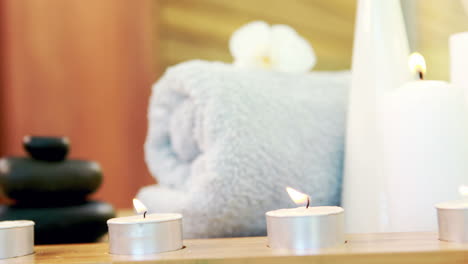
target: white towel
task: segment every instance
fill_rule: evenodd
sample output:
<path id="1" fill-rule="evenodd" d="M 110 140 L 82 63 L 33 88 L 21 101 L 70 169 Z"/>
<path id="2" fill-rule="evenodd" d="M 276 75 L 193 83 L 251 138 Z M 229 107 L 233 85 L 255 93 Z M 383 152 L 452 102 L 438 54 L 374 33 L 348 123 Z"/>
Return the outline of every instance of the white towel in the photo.
<path id="1" fill-rule="evenodd" d="M 178 212 L 184 214 L 184 234 L 186 238 L 201 237 L 244 236 L 264 235 L 266 230 L 264 213 L 270 210 L 295 206 L 286 193 L 285 187 L 290 186 L 310 195 L 312 205 L 337 205 L 340 201 L 347 91 L 350 77 L 349 72 L 313 72 L 309 74 L 296 74 L 259 70 L 243 70 L 228 64 L 214 62 L 190 61 L 170 68 L 154 86 L 149 108 L 149 129 L 145 147 L 146 161 L 150 171 L 160 184 L 143 188 L 137 196 L 149 209 L 149 213 L 164 212 Z"/>

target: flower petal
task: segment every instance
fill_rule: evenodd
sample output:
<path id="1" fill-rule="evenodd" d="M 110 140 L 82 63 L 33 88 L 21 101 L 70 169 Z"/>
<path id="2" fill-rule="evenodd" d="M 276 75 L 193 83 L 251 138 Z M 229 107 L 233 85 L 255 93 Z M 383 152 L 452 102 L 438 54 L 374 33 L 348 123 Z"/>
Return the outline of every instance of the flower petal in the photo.
<path id="1" fill-rule="evenodd" d="M 286 25 L 273 25 L 271 31 L 271 46 L 270 55 L 272 62 L 272 69 L 285 72 L 307 72 L 315 66 L 316 58 L 314 51 L 310 44 L 303 38 L 292 28 Z"/>
<path id="2" fill-rule="evenodd" d="M 229 44 L 229 48 L 232 56 L 233 56 L 235 61 L 239 59 L 246 59 L 250 60 L 255 57 L 262 56 L 262 54 L 267 52 L 270 45 L 270 26 L 266 23 L 262 21 L 254 21 L 243 26 L 234 32 L 231 37 Z"/>

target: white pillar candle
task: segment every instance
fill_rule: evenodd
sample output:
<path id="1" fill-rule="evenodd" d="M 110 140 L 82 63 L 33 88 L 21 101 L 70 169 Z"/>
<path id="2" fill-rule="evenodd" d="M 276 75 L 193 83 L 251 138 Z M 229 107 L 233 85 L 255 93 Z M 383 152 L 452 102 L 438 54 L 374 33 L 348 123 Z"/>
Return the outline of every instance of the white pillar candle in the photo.
<path id="1" fill-rule="evenodd" d="M 34 253 L 34 222 L 26 220 L 19 220 L 15 221 L 0 221 L 0 259 L 10 258 L 22 256 L 27 255 Z"/>
<path id="2" fill-rule="evenodd" d="M 387 93 L 382 102 L 383 162 L 382 168 L 388 175 L 384 183 L 386 187 L 381 194 L 387 205 L 386 209 L 388 232 L 433 231 L 437 229 L 436 215 L 433 206 L 436 202 L 456 199 L 457 195 L 453 190 L 468 180 L 468 164 L 465 160 L 468 156 L 468 130 L 463 98 L 461 90 L 443 81 L 427 81 L 419 80 L 407 83 L 394 91 Z"/>
<path id="3" fill-rule="evenodd" d="M 302 207 L 287 209 L 281 209 L 267 212 L 266 215 L 268 239 L 268 245 L 272 248 L 276 249 L 297 250 L 308 250 L 335 246 L 344 244 L 344 212 L 343 208 L 335 206 L 326 206 L 310 207 L 307 205 Z M 308 196 L 288 187 L 288 192 L 293 200 L 297 203 L 302 203 L 309 200 Z"/>
<path id="4" fill-rule="evenodd" d="M 183 248 L 182 218 L 182 214 L 146 214 L 146 208 L 139 200 L 134 199 L 134 205 L 137 212 L 144 214 L 132 216 L 108 219 L 107 223 L 109 228 L 109 251 L 111 254 L 126 255 L 141 255 L 158 253 L 168 251 L 173 251 Z"/>
<path id="5" fill-rule="evenodd" d="M 462 88 L 465 94 L 465 98 L 468 103 L 468 32 L 463 32 L 451 35 L 449 40 L 450 60 L 450 75 L 452 84 L 457 87 Z"/>

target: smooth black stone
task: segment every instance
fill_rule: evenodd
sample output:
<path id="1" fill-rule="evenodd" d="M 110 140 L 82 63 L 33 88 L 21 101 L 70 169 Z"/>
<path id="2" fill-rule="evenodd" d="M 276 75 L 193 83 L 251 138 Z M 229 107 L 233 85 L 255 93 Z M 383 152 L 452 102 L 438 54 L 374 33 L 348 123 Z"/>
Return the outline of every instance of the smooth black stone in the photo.
<path id="1" fill-rule="evenodd" d="M 25 136 L 23 140 L 23 147 L 34 159 L 46 161 L 61 161 L 65 159 L 69 151 L 70 145 L 69 139 L 66 137 L 52 137 L 30 136 Z"/>
<path id="2" fill-rule="evenodd" d="M 64 207 L 46 208 L 28 208 L 0 206 L 0 220 L 31 220 L 35 222 L 35 244 L 86 243 L 96 242 L 99 238 L 107 232 L 107 220 L 116 216 L 113 207 L 106 203 L 95 201 L 90 201 L 80 205 Z"/>
<path id="3" fill-rule="evenodd" d="M 19 157 L 11 157 L 0 159 L 0 184 L 6 196 L 18 202 L 32 206 L 36 204 L 42 206 L 46 203 L 53 205 L 68 203 L 72 201 L 83 201 L 87 195 L 94 192 L 100 185 L 102 181 L 102 172 L 98 163 L 90 161 L 74 160 L 69 160 L 54 163 Z"/>

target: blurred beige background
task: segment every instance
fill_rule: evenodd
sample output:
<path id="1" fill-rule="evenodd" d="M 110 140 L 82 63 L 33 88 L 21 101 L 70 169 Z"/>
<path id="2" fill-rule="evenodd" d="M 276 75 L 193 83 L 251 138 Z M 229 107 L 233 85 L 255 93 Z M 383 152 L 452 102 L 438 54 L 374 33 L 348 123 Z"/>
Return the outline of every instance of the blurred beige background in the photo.
<path id="1" fill-rule="evenodd" d="M 402 0 L 402 4 L 407 25 L 410 42 L 412 49 L 418 51 L 425 56 L 428 70 L 427 75 L 427 79 L 436 79 L 449 80 L 449 48 L 448 46 L 449 36 L 454 33 L 468 31 L 468 17 L 462 4 L 462 0 Z"/>
<path id="2" fill-rule="evenodd" d="M 232 32 L 244 24 L 254 20 L 263 20 L 271 24 L 286 24 L 291 26 L 312 43 L 318 58 L 315 70 L 333 70 L 346 69 L 350 67 L 356 1 L 344 0 L 295 0 L 291 1 L 279 0 L 194 0 L 163 0 L 153 2 L 159 7 L 155 9 L 157 13 L 154 17 L 156 27 L 160 27 L 158 39 L 160 47 L 159 58 L 162 68 L 190 59 L 199 58 L 210 60 L 232 61 L 228 48 L 228 41 Z"/>

